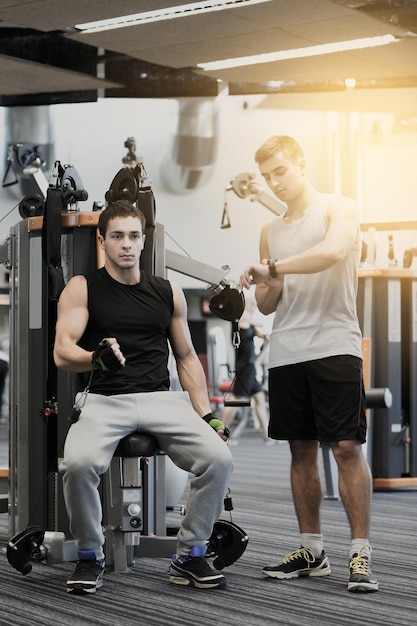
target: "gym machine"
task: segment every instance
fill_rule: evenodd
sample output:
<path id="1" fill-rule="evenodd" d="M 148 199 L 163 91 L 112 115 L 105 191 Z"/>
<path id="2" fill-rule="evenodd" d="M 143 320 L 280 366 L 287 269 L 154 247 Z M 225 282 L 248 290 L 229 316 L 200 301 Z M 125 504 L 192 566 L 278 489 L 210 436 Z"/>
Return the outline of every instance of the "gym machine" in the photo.
<path id="1" fill-rule="evenodd" d="M 88 195 L 76 170 L 57 161 L 44 198 L 38 198 L 35 211 L 30 211 L 23 220 L 11 228 L 6 245 L 6 263 L 10 273 L 10 368 L 9 493 L 9 537 L 7 553 L 10 564 L 25 575 L 32 569 L 30 561 L 45 560 L 49 563 L 78 559 L 74 543 L 70 538 L 58 467 L 69 423 L 68 418 L 78 386 L 77 376 L 55 368 L 52 355 L 58 298 L 68 279 L 75 274 L 83 274 L 102 264 L 101 251 L 97 244 L 98 210 L 79 212 L 77 202 L 86 200 Z M 112 477 L 110 472 L 103 490 L 104 524 L 108 523 L 108 538 L 115 541 L 114 559 L 109 553 L 109 561 L 120 571 L 125 571 L 127 559 L 133 556 L 167 556 L 172 554 L 175 538 L 165 538 L 166 524 L 165 489 L 165 455 L 155 448 L 148 448 L 149 464 L 138 458 L 119 461 L 134 461 L 146 484 L 135 483 L 124 490 L 114 464 Z M 142 267 L 162 276 L 171 269 L 207 282 L 215 295 L 228 287 L 225 277 L 230 268 L 217 269 L 165 250 L 164 227 L 156 223 L 154 196 L 142 162 L 131 168 L 125 166 L 115 176 L 105 197 L 108 203 L 125 197 L 144 211 L 147 222 L 145 231 L 147 244 L 141 258 Z M 231 521 L 218 520 L 209 543 L 209 551 L 219 568 L 229 565 L 240 557 L 247 545 L 248 539 L 244 532 Z M 142 530 L 152 537 L 147 552 Z M 138 506 L 146 511 L 146 519 L 138 521 Z M 225 509 L 231 511 L 230 498 L 225 497 Z M 110 498 L 117 505 L 106 510 Z M 34 207 L 34 202 L 26 203 L 23 199 L 22 206 Z M 129 547 L 130 557 L 120 555 Z M 156 548 L 159 537 L 163 545 L 161 549 Z"/>
<path id="2" fill-rule="evenodd" d="M 364 336 L 369 337 L 372 343 L 371 372 L 371 385 L 377 387 L 389 387 L 392 394 L 392 403 L 388 406 L 375 406 L 372 417 L 372 444 L 373 450 L 371 467 L 375 489 L 413 489 L 417 487 L 417 395 L 416 388 L 417 366 L 417 273 L 409 268 L 382 268 L 363 267 L 359 273 L 358 304 L 358 314 Z"/>

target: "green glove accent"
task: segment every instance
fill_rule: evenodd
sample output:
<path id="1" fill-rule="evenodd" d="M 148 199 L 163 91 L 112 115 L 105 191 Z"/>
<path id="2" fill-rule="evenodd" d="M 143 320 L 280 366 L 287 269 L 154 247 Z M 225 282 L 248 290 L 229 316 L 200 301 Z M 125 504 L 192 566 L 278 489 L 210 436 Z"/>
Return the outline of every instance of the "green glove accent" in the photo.
<path id="1" fill-rule="evenodd" d="M 223 430 L 226 437 L 230 437 L 230 432 L 227 426 L 225 426 L 223 422 L 221 420 L 214 418 L 213 414 L 211 413 L 210 413 L 202 417 L 209 425 L 211 427 L 217 432 L 221 430 Z"/>
<path id="2" fill-rule="evenodd" d="M 97 357 L 94 362 L 95 364 L 95 369 L 99 369 L 105 372 L 109 371 L 109 368 L 106 366 L 101 357 Z"/>
<path id="3" fill-rule="evenodd" d="M 208 422 L 209 424 L 216 432 L 220 430 L 224 430 L 225 426 L 223 422 L 221 420 L 214 418 Z"/>
<path id="4" fill-rule="evenodd" d="M 98 370 L 105 372 L 114 372 L 123 367 L 115 355 L 109 343 L 109 339 L 105 337 L 99 344 L 98 348 L 94 352 L 92 358 L 93 369 Z"/>

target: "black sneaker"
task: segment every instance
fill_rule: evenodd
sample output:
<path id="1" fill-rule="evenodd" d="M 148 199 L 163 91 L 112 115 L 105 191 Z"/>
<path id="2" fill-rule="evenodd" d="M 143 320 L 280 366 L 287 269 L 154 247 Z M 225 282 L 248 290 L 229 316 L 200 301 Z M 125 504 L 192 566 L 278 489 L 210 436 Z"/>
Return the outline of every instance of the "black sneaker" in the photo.
<path id="1" fill-rule="evenodd" d="M 226 588 L 226 580 L 223 574 L 215 572 L 210 566 L 204 556 L 191 556 L 178 555 L 174 555 L 171 562 L 169 570 L 170 576 L 170 583 L 178 585 L 191 586 L 201 589 L 222 588 Z"/>
<path id="2" fill-rule="evenodd" d="M 75 594 L 94 593 L 103 585 L 103 577 L 105 566 L 104 560 L 96 560 L 94 551 L 83 551 L 79 553 L 80 558 L 77 563 L 72 577 L 67 580 L 67 591 Z"/>
<path id="3" fill-rule="evenodd" d="M 352 556 L 349 563 L 350 575 L 348 586 L 348 591 L 353 592 L 362 592 L 366 593 L 378 591 L 379 587 L 377 579 L 373 576 L 371 568 L 371 562 L 370 555 L 372 550 L 370 545 L 364 545 L 359 551 Z"/>
<path id="4" fill-rule="evenodd" d="M 303 547 L 286 555 L 283 559 L 282 563 L 274 566 L 265 566 L 261 572 L 266 576 L 279 579 L 289 579 L 307 576 L 325 576 L 331 574 L 330 563 L 323 549 L 321 556 L 316 558 L 310 550 Z"/>

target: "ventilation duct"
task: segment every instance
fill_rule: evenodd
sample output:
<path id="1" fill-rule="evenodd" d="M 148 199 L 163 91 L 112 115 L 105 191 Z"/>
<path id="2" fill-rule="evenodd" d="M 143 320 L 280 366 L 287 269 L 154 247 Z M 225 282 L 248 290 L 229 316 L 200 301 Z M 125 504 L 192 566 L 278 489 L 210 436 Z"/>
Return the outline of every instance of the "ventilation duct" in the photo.
<path id="1" fill-rule="evenodd" d="M 2 184 L 10 194 L 19 199 L 23 196 L 38 195 L 42 193 L 37 183 L 34 169 L 24 166 L 30 163 L 25 161 L 35 154 L 39 155 L 41 169 L 47 172 L 51 171 L 50 156 L 52 149 L 52 133 L 49 106 L 40 106 L 38 107 L 8 107 L 5 111 L 5 161 L 4 168 L 5 176 Z M 16 150 L 10 148 L 14 146 Z M 12 157 L 11 162 L 8 157 Z"/>
<path id="2" fill-rule="evenodd" d="M 169 155 L 162 160 L 161 167 L 161 177 L 167 189 L 178 194 L 190 192 L 205 185 L 211 176 L 217 152 L 218 139 L 217 135 L 218 127 L 218 116 L 217 105 L 214 99 L 206 100 L 179 100 L 178 121 L 176 132 L 172 139 Z"/>

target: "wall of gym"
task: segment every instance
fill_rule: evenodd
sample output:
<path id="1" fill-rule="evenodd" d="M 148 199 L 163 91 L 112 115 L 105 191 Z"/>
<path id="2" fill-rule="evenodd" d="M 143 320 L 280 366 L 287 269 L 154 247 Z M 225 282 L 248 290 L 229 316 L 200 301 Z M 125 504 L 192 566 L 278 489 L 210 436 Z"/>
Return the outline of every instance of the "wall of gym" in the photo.
<path id="1" fill-rule="evenodd" d="M 191 190 L 169 188 L 163 178 L 178 125 L 179 103 L 173 100 L 99 100 L 95 103 L 54 105 L 41 112 L 48 120 L 48 130 L 32 128 L 33 137 L 20 137 L 19 141 L 49 141 L 51 146 L 49 166 L 57 159 L 76 168 L 89 195 L 88 200 L 78 204 L 81 211 L 91 211 L 93 201 L 104 202 L 104 196 L 126 153 L 124 143 L 128 137 L 135 137 L 138 155 L 142 156 L 156 199 L 157 220 L 165 226 L 167 247 L 219 268 L 226 264 L 231 267 L 229 279 L 236 280 L 245 264 L 258 257 L 258 236 L 262 225 L 274 216 L 260 203 L 237 197 L 232 191 L 224 192 L 233 177 L 242 172 L 254 173 L 261 183 L 252 156 L 258 145 L 271 134 L 291 134 L 304 146 L 310 178 L 323 191 L 340 192 L 356 197 L 365 222 L 414 220 L 416 213 L 416 181 L 414 164 L 417 160 L 417 127 L 404 113 L 398 100 L 398 110 L 391 113 L 356 113 L 260 108 L 263 96 L 239 97 L 220 96 L 214 104 L 216 116 L 216 143 L 215 158 L 205 174 L 205 183 Z M 20 184 L 0 189 L 0 240 L 4 241 L 11 226 L 21 219 L 17 206 L 22 197 Z M 395 254 L 401 267 L 404 250 L 417 246 L 416 230 L 393 232 Z M 377 232 L 375 264 L 384 267 L 388 265 L 388 232 Z M 0 145 L 3 152 L 1 166 L 5 168 L 7 149 L 7 109 L 0 108 Z M 200 281 L 178 274 L 177 279 L 183 287 L 205 287 Z M 220 229 L 225 201 L 231 227 Z M 23 117 L 31 112 L 23 108 L 20 112 Z"/>

